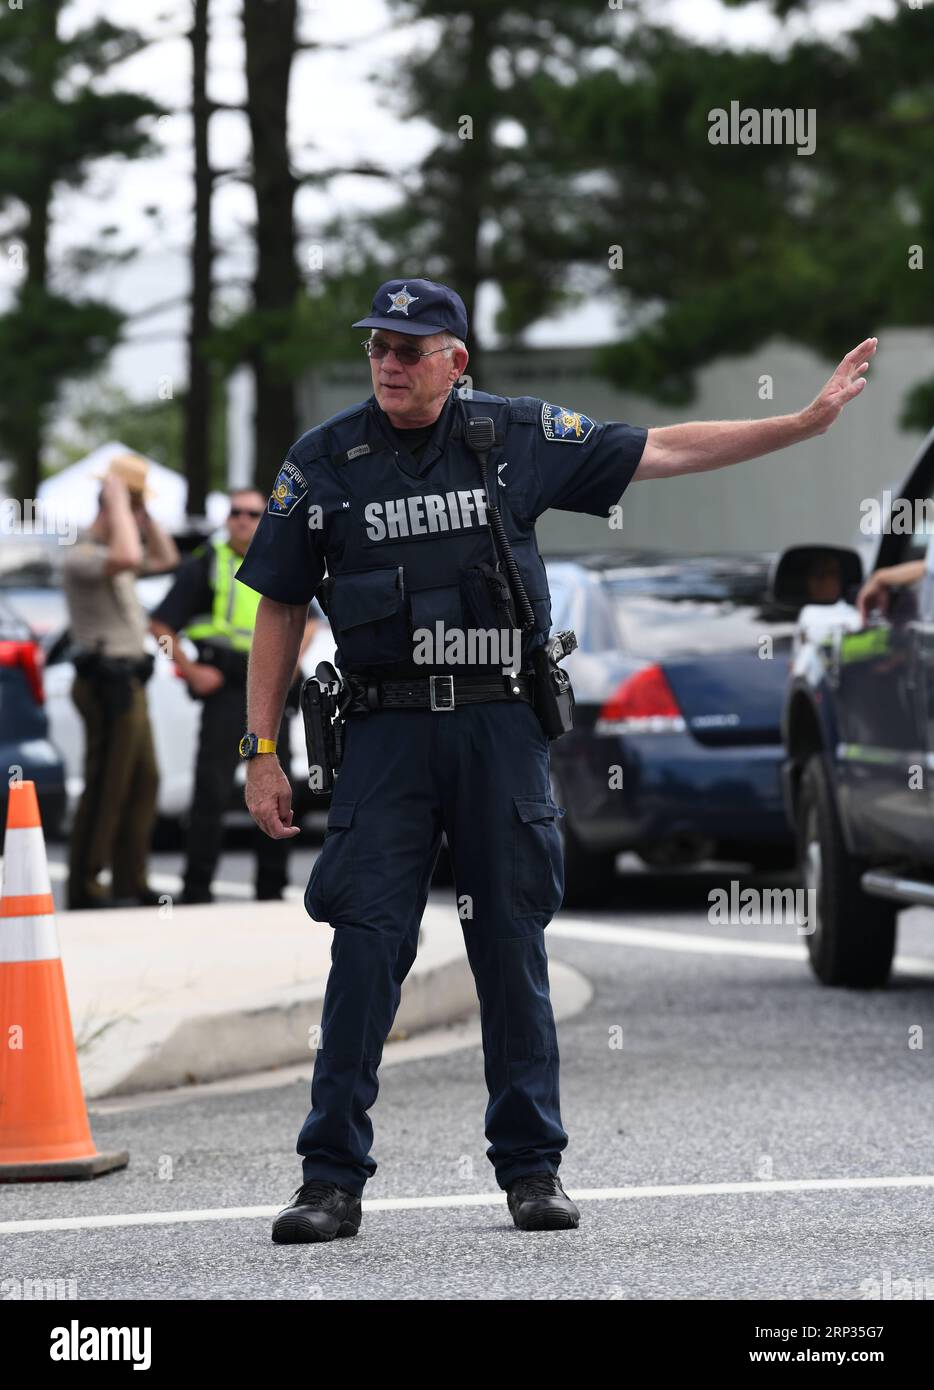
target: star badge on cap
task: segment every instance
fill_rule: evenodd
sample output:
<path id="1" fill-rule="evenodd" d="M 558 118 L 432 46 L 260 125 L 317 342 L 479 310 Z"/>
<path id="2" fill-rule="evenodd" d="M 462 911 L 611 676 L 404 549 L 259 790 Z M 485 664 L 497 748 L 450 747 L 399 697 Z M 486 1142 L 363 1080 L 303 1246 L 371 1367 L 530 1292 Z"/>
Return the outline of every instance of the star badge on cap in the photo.
<path id="1" fill-rule="evenodd" d="M 389 294 L 390 302 L 390 307 L 387 313 L 395 311 L 402 313 L 408 316 L 408 306 L 412 303 L 418 302 L 419 297 L 410 295 L 406 284 L 402 290 L 394 294 Z"/>

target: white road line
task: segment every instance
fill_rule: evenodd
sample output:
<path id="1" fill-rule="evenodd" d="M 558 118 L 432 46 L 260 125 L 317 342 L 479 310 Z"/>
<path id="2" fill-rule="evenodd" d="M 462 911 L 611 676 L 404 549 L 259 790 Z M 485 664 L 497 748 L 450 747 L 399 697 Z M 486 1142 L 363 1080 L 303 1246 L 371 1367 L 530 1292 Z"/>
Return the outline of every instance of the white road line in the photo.
<path id="1" fill-rule="evenodd" d="M 690 933 L 597 923 L 583 919 L 565 918 L 559 915 L 546 929 L 546 935 L 606 944 L 615 944 L 678 952 L 687 952 L 720 955 L 744 955 L 764 958 L 797 961 L 805 959 L 807 950 L 803 945 L 730 939 Z"/>
<path id="2" fill-rule="evenodd" d="M 560 915 L 546 928 L 546 937 L 554 937 L 674 952 L 737 956 L 803 962 L 808 954 L 804 945 L 729 939 L 690 933 L 597 923 L 581 919 L 565 918 Z M 896 955 L 894 968 L 915 975 L 934 977 L 934 959 Z"/>
<path id="3" fill-rule="evenodd" d="M 934 1187 L 934 1175 L 904 1175 L 900 1176 L 753 1181 L 572 1190 L 573 1201 L 628 1200 L 827 1191 Z M 251 1219 L 268 1219 L 281 1210 L 281 1206 L 182 1210 L 0 1222 L 0 1234 L 20 1234 L 34 1232 Z M 453 1194 L 405 1198 L 364 1199 L 362 1205 L 365 1212 L 442 1209 L 504 1205 L 505 1193 Z"/>
<path id="4" fill-rule="evenodd" d="M 665 951 L 803 962 L 808 955 L 804 943 L 761 942 L 647 928 L 600 923 L 559 913 L 547 929 L 547 936 Z M 894 961 L 894 969 L 916 976 L 934 978 L 934 958 L 899 956 Z M 255 891 L 250 883 L 233 881 L 214 881 L 213 890 L 231 897 L 252 899 Z M 175 894 L 181 892 L 182 882 L 178 875 L 154 873 L 148 879 L 155 890 Z M 49 865 L 51 879 L 58 881 L 67 878 L 67 865 L 53 861 Z M 290 884 L 285 890 L 285 896 L 289 901 L 303 902 L 304 888 Z"/>

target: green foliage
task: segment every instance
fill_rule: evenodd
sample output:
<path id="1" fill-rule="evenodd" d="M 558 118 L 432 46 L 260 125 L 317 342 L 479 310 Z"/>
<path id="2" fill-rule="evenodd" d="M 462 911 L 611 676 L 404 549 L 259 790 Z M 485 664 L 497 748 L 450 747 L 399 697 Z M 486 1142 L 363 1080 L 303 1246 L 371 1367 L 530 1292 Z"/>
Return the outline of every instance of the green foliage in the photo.
<path id="1" fill-rule="evenodd" d="M 13 308 L 0 318 L 0 361 L 4 387 L 0 396 L 0 438 L 15 458 L 31 441 L 27 433 L 35 412 L 45 423 L 61 381 L 97 371 L 119 337 L 121 316 L 106 304 L 91 301 L 72 302 L 39 286 L 24 285 Z"/>
<path id="2" fill-rule="evenodd" d="M 92 161 L 104 157 L 135 158 L 154 149 L 143 125 L 161 109 L 153 101 L 129 91 L 97 90 L 93 81 L 143 45 L 137 33 L 99 19 L 63 38 L 58 26 L 63 0 L 44 0 L 15 11 L 5 9 L 0 29 L 0 211 L 6 216 L 6 232 L 22 239 L 27 259 L 11 310 L 0 318 L 0 357 L 4 379 L 0 413 L 0 444 L 17 463 L 17 491 L 30 496 L 37 483 L 42 434 L 64 381 L 96 371 L 119 338 L 122 318 L 115 309 L 103 303 L 70 299 L 53 290 L 47 260 L 53 197 L 58 188 L 80 186 Z M 73 249 L 72 265 L 99 265 L 108 259 L 104 242 L 85 251 Z"/>
<path id="3" fill-rule="evenodd" d="M 351 329 L 350 324 L 366 315 L 375 287 L 393 272 L 391 267 L 365 258 L 335 272 L 312 272 L 291 310 L 278 312 L 249 310 L 227 316 L 203 344 L 203 351 L 226 372 L 251 361 L 253 354 L 262 351 L 280 380 L 295 380 L 312 368 L 326 362 L 353 359 L 360 354 L 359 345 L 367 331 Z"/>
<path id="4" fill-rule="evenodd" d="M 597 354 L 597 366 L 622 385 L 674 405 L 693 400 L 697 368 L 719 356 L 743 355 L 776 334 L 808 346 L 831 360 L 866 335 L 892 326 L 930 326 L 933 313 L 921 271 L 909 267 L 909 247 L 934 245 L 934 6 L 898 6 L 891 17 L 865 19 L 844 42 L 810 37 L 783 51 L 733 51 L 700 44 L 659 24 L 646 4 L 637 23 L 600 5 L 497 3 L 492 0 L 392 0 L 401 19 L 436 21 L 434 36 L 406 62 L 397 104 L 405 114 L 432 122 L 438 141 L 417 171 L 400 170 L 401 202 L 369 223 L 375 245 L 405 250 L 405 264 L 459 285 L 472 275 L 497 285 L 504 297 L 496 327 L 509 340 L 587 293 L 618 304 L 621 342 Z M 800 156 L 791 145 L 712 145 L 708 115 L 734 101 L 744 107 L 816 110 L 816 152 Z M 925 387 L 910 393 L 902 420 L 922 429 L 934 423 L 934 394 Z M 772 0 L 775 15 L 822 8 L 805 0 Z M 463 114 L 473 117 L 473 139 L 458 138 Z M 609 265 L 615 246 L 624 253 L 621 270 Z"/>
<path id="5" fill-rule="evenodd" d="M 109 440 L 119 440 L 130 448 L 176 471 L 183 471 L 184 394 L 166 400 L 141 401 L 133 398 L 120 386 L 100 376 L 69 389 L 67 406 L 67 425 L 51 431 L 46 458 L 46 472 L 53 473 L 84 457 L 94 449 Z M 210 471 L 210 488 L 226 487 L 226 401 L 222 381 L 217 378 L 212 393 L 212 434 L 213 446 Z"/>

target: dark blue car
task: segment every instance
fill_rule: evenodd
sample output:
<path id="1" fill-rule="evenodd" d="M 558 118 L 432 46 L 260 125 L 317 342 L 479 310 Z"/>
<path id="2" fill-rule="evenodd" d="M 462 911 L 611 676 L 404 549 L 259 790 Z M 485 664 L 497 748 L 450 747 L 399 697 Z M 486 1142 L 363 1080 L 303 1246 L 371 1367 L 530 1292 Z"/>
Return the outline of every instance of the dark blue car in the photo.
<path id="1" fill-rule="evenodd" d="M 29 627 L 0 593 L 0 767 L 4 771 L 0 783 L 0 845 L 4 837 L 9 779 L 14 776 L 35 781 L 45 833 L 50 838 L 60 834 L 65 808 L 65 774 L 62 759 L 50 741 L 44 702 L 41 649 Z"/>
<path id="2" fill-rule="evenodd" d="M 554 796 L 567 812 L 560 825 L 565 836 L 566 906 L 600 901 L 611 890 L 617 854 L 635 850 L 652 868 L 683 865 L 710 858 L 740 860 L 766 869 L 793 865 L 794 844 L 783 808 L 781 714 L 789 670 L 793 624 L 787 611 L 768 606 L 769 557 L 677 557 L 661 554 L 632 554 L 547 562 L 553 601 L 553 631 L 573 627 L 581 645 L 563 664 L 573 680 L 576 702 L 574 730 L 552 744 Z"/>
<path id="3" fill-rule="evenodd" d="M 786 755 L 784 778 L 788 816 L 796 831 L 801 878 L 814 897 L 813 928 L 806 938 L 811 966 L 821 984 L 857 988 L 883 987 L 890 977 L 901 909 L 934 905 L 934 430 L 930 432 L 894 500 L 889 489 L 885 522 L 870 528 L 869 571 L 897 569 L 886 607 L 862 618 L 854 605 L 863 577 L 863 554 L 839 546 L 799 545 L 783 553 L 774 578 L 773 597 L 798 615 L 798 642 L 782 720 Z M 835 572 L 835 589 L 814 593 L 813 576 Z"/>

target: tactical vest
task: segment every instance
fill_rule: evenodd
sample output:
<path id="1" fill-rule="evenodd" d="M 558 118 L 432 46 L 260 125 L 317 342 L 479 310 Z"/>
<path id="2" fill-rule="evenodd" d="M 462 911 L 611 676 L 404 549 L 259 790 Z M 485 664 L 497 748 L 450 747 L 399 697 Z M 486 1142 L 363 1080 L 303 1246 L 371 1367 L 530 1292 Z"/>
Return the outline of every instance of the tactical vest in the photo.
<path id="1" fill-rule="evenodd" d="M 210 581 L 213 593 L 212 614 L 197 617 L 183 631 L 193 641 L 208 640 L 218 645 L 228 646 L 237 651 L 248 653 L 251 647 L 258 605 L 262 596 L 245 585 L 235 583 L 234 578 L 244 559 L 226 541 L 216 540 L 210 542 L 213 552 Z"/>
<path id="2" fill-rule="evenodd" d="M 497 496 L 504 527 L 535 615 L 535 629 L 522 636 L 523 665 L 533 647 L 545 642 L 551 623 L 550 599 L 545 568 L 537 547 L 533 521 L 516 514 L 510 506 L 509 486 L 498 486 L 498 467 L 505 467 L 519 497 L 521 471 L 534 466 L 535 429 L 539 427 L 541 406 L 530 398 L 507 399 L 475 391 L 469 402 L 452 395 L 453 418 L 444 452 L 431 462 L 436 446 L 430 440 L 421 461 L 429 466 L 419 474 L 409 474 L 399 463 L 398 442 L 384 429 L 376 407 L 369 402 L 354 406 L 304 436 L 292 453 L 299 467 L 306 462 L 315 481 L 308 490 L 311 501 L 324 499 L 325 554 L 328 576 L 317 592 L 330 621 L 338 652 L 338 663 L 344 670 L 412 668 L 414 634 L 423 630 L 501 630 L 504 623 L 475 567 L 496 566 L 497 557 L 487 516 L 480 459 L 463 438 L 466 415 L 491 416 L 497 434 L 487 467 L 490 494 Z M 420 669 L 465 669 L 464 663 L 442 659 Z M 336 488 L 334 497 L 312 460 L 329 458 L 325 476 Z M 470 657 L 470 669 L 484 669 L 485 664 Z M 488 668 L 503 669 L 496 660 Z"/>

